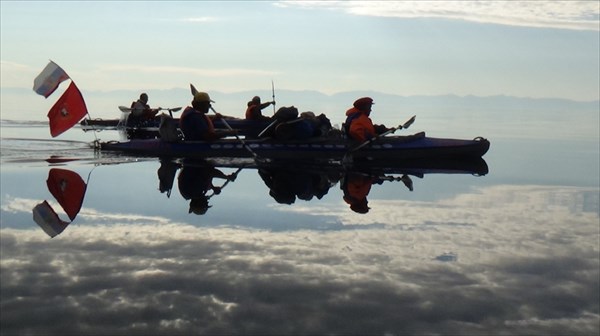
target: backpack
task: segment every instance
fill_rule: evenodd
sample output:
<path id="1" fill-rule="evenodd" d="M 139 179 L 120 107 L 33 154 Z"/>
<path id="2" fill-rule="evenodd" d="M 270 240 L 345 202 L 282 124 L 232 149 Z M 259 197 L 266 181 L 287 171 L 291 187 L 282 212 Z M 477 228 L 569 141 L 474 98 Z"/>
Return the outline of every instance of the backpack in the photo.
<path id="1" fill-rule="evenodd" d="M 178 124 L 171 116 L 164 114 L 160 115 L 161 120 L 159 130 L 160 139 L 167 142 L 176 142 L 182 139 L 178 128 Z"/>
<path id="2" fill-rule="evenodd" d="M 282 107 L 277 110 L 277 112 L 272 117 L 280 122 L 284 122 L 293 120 L 297 118 L 298 116 L 298 110 L 296 107 L 293 106 L 289 107 Z"/>

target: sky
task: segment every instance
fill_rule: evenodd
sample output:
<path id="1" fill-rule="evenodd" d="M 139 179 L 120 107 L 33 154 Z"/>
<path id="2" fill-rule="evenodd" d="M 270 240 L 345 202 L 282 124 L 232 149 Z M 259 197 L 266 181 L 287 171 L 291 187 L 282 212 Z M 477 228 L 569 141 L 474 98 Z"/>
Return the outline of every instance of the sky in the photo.
<path id="1" fill-rule="evenodd" d="M 9 1 L 1 0 L 1 88 L 32 88 L 33 80 L 51 59 L 60 65 L 84 93 L 92 91 L 133 90 L 144 91 L 188 87 L 190 82 L 206 91 L 234 92 L 270 88 L 272 81 L 277 89 L 312 90 L 328 94 L 350 91 L 373 91 L 401 95 L 506 95 L 537 98 L 556 98 L 586 101 L 599 100 L 599 60 L 600 2 L 596 1 L 237 1 L 81 1 Z"/>

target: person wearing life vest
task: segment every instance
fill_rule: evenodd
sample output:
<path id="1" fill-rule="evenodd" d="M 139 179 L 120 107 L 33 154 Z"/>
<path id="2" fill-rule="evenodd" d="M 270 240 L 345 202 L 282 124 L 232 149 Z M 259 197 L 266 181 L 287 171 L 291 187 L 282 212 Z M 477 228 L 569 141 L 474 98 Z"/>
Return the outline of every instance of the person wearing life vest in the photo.
<path id="1" fill-rule="evenodd" d="M 275 101 L 261 103 L 261 98 L 258 96 L 254 96 L 251 101 L 249 101 L 247 105 L 247 109 L 245 115 L 245 119 L 250 120 L 269 120 L 272 118 L 262 115 L 262 110 L 272 104 L 275 105 Z"/>
<path id="2" fill-rule="evenodd" d="M 353 103 L 353 107 L 347 110 L 346 115 L 347 117 L 344 125 L 346 134 L 350 138 L 359 142 L 364 142 L 390 129 L 382 125 L 374 125 L 370 118 L 371 108 L 374 103 L 372 98 L 368 97 L 364 97 L 359 99 L 358 99 Z"/>
<path id="3" fill-rule="evenodd" d="M 128 126 L 136 126 L 141 123 L 145 121 L 154 119 L 161 108 L 152 109 L 148 104 L 148 97 L 147 93 L 141 93 L 139 99 L 131 104 L 131 112 L 128 118 Z"/>
<path id="4" fill-rule="evenodd" d="M 209 202 L 210 196 L 206 194 L 212 190 L 214 196 L 221 193 L 222 187 L 218 187 L 213 184 L 213 179 L 218 178 L 230 181 L 234 181 L 238 177 L 236 173 L 227 175 L 213 165 L 201 160 L 185 160 L 178 177 L 178 188 L 180 193 L 183 198 L 190 201 L 188 213 L 193 213 L 197 215 L 204 215 L 210 207 Z"/>
<path id="5" fill-rule="evenodd" d="M 224 131 L 216 132 L 212 121 L 207 114 L 211 107 L 211 103 L 215 103 L 210 98 L 208 94 L 204 92 L 196 92 L 192 101 L 192 106 L 187 106 L 180 118 L 180 128 L 184 135 L 184 141 L 196 141 L 200 140 L 209 141 L 224 137 L 229 135 L 233 135 L 233 132 L 229 131 Z M 216 113 L 215 118 L 218 119 L 222 118 L 222 114 Z"/>
<path id="6" fill-rule="evenodd" d="M 345 177 L 341 185 L 344 194 L 343 199 L 346 203 L 350 205 L 350 209 L 357 213 L 364 214 L 368 212 L 369 210 L 367 197 L 371 189 L 371 186 L 375 183 L 381 183 L 377 178 L 353 172 L 349 172 Z"/>

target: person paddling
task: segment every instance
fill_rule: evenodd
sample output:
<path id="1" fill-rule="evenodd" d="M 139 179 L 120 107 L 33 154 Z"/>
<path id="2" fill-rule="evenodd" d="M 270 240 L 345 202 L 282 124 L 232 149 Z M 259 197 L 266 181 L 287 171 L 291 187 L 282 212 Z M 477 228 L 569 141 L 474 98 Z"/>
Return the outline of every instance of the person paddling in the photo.
<path id="1" fill-rule="evenodd" d="M 275 101 L 266 102 L 261 104 L 261 98 L 258 96 L 254 96 L 251 101 L 247 102 L 247 109 L 244 117 L 248 120 L 271 120 L 271 118 L 266 116 L 262 116 L 262 110 L 270 105 L 275 105 Z"/>
<path id="2" fill-rule="evenodd" d="M 190 106 L 185 109 L 180 118 L 180 128 L 184 135 L 184 141 L 196 141 L 200 140 L 209 141 L 231 135 L 234 135 L 234 131 L 215 131 L 215 129 L 211 119 L 207 115 L 211 107 L 211 103 L 215 103 L 210 98 L 208 94 L 204 92 L 196 92 Z M 223 116 L 216 112 L 215 118 L 220 120 Z"/>
<path id="3" fill-rule="evenodd" d="M 389 130 L 390 129 L 383 125 L 374 125 L 370 118 L 371 108 L 374 103 L 372 98 L 368 97 L 358 98 L 353 104 L 353 107 L 347 110 L 346 114 L 347 118 L 344 124 L 344 129 L 346 134 L 349 138 L 359 142 L 363 142 Z"/>
<path id="4" fill-rule="evenodd" d="M 219 178 L 228 181 L 233 181 L 237 178 L 237 173 L 227 175 L 213 165 L 203 160 L 184 160 L 183 165 L 178 177 L 178 188 L 180 193 L 183 198 L 190 201 L 188 213 L 193 213 L 197 215 L 204 215 L 210 207 L 209 203 L 210 195 L 206 195 L 211 189 L 214 195 L 220 194 L 222 187 L 218 187 L 213 184 L 213 178 Z"/>
<path id="5" fill-rule="evenodd" d="M 147 93 L 141 93 L 139 99 L 131 104 L 131 113 L 128 118 L 128 124 L 132 126 L 136 126 L 141 123 L 145 121 L 154 119 L 156 115 L 161 108 L 153 109 L 148 105 L 148 97 Z"/>

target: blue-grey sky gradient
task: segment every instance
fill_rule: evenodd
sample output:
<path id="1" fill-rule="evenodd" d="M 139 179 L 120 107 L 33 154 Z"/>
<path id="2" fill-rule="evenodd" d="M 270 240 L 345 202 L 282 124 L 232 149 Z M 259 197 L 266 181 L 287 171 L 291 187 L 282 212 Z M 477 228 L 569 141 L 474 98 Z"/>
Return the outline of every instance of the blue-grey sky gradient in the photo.
<path id="1" fill-rule="evenodd" d="M 135 90 L 153 90 L 185 87 L 191 82 L 206 89 L 227 92 L 267 88 L 273 79 L 281 89 L 314 90 L 329 94 L 353 90 L 369 90 L 402 95 L 507 95 L 538 98 L 559 98 L 588 101 L 599 99 L 599 1 L 423 1 L 345 2 L 329 1 L 191 2 L 187 1 L 67 2 L 46 1 L 31 2 L 1 1 L 1 39 L 2 88 L 30 88 L 35 77 L 51 59 L 64 68 L 83 91 L 124 89 Z"/>

